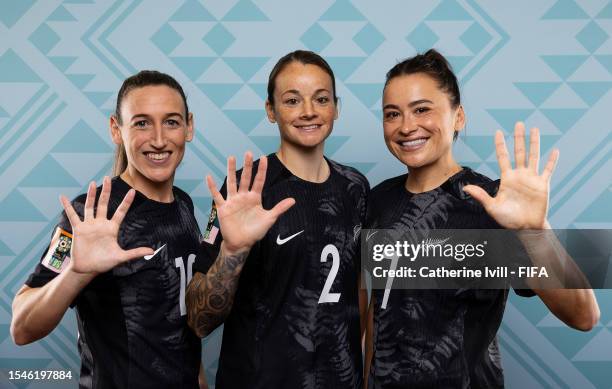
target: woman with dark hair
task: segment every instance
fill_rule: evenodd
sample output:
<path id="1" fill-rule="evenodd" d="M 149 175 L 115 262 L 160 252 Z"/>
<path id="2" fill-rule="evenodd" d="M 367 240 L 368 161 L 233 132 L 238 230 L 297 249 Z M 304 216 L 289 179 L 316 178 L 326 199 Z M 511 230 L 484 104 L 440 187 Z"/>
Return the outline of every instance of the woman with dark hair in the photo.
<path id="1" fill-rule="evenodd" d="M 20 345 L 35 341 L 49 334 L 58 324 L 69 306 L 76 308 L 79 335 L 78 344 L 81 359 L 80 388 L 198 388 L 198 372 L 200 368 L 201 342 L 187 326 L 184 292 L 192 273 L 192 267 L 201 260 L 198 228 L 191 199 L 185 192 L 173 186 L 175 172 L 183 157 L 186 143 L 193 138 L 193 116 L 189 111 L 183 89 L 171 76 L 155 71 L 142 71 L 125 80 L 118 94 L 116 112 L 110 117 L 110 132 L 117 149 L 113 180 L 105 176 L 101 188 L 90 182 L 87 193 L 76 197 L 72 202 L 61 198 L 64 209 L 50 242 L 38 265 L 14 298 L 11 333 L 15 342 Z"/>
<path id="2" fill-rule="evenodd" d="M 407 167 L 408 173 L 385 181 L 372 189 L 368 210 L 367 227 L 374 229 L 388 229 L 400 231 L 444 229 L 486 229 L 541 230 L 550 228 L 547 218 L 550 179 L 558 157 L 558 150 L 553 151 L 542 173 L 538 172 L 539 150 L 538 129 L 531 129 L 529 154 L 525 149 L 525 128 L 521 122 L 516 125 L 514 139 L 516 167 L 512 169 L 502 131 L 496 132 L 495 143 L 502 179 L 494 181 L 456 162 L 452 150 L 453 141 L 465 125 L 465 115 L 456 78 L 447 60 L 434 49 L 396 64 L 387 74 L 383 97 L 383 124 L 385 141 L 390 152 Z M 445 289 L 433 290 L 414 289 L 410 290 L 374 290 L 369 311 L 366 359 L 366 373 L 369 377 L 368 387 L 375 388 L 499 388 L 504 386 L 503 376 L 496 336 L 503 314 L 509 289 Z M 599 319 L 599 309 L 591 289 L 551 289 L 515 290 L 519 295 L 537 294 L 553 313 L 570 326 L 585 331 L 593 327 Z"/>
<path id="3" fill-rule="evenodd" d="M 236 173 L 236 160 L 230 156 L 226 183 L 219 193 L 209 177 L 208 182 L 214 201 L 209 224 L 204 235 L 209 259 L 217 259 L 207 274 L 197 273 L 188 287 L 187 300 L 189 323 L 199 336 L 206 336 L 224 321 L 223 339 L 216 384 L 216 388 L 356 388 L 362 385 L 361 321 L 360 312 L 365 314 L 366 302 L 365 290 L 359 290 L 359 253 L 358 234 L 366 213 L 367 180 L 355 170 L 327 159 L 324 155 L 324 142 L 331 132 L 338 113 L 334 75 L 326 61 L 315 53 L 298 50 L 280 58 L 269 77 L 266 113 L 270 122 L 277 123 L 281 137 L 278 151 L 253 163 L 250 153 L 246 154 L 243 172 Z M 257 163 L 260 173 L 266 172 L 265 181 L 256 178 L 250 191 L 251 171 Z M 280 201 L 277 207 L 286 212 L 276 220 L 278 210 L 264 211 Z M 265 212 L 272 212 L 274 217 L 266 216 Z"/>

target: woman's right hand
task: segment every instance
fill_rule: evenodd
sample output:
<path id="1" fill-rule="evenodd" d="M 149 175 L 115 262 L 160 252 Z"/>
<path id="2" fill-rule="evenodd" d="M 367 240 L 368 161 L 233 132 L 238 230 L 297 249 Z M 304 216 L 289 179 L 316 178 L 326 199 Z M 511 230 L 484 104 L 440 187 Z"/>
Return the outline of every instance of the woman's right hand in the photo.
<path id="1" fill-rule="evenodd" d="M 63 195 L 60 199 L 72 228 L 73 239 L 71 248 L 69 269 L 74 272 L 83 274 L 96 275 L 110 270 L 116 266 L 133 259 L 153 254 L 152 248 L 141 247 L 129 250 L 122 249 L 117 243 L 119 228 L 126 215 L 135 195 L 135 189 L 130 189 L 117 209 L 111 219 L 106 218 L 111 189 L 110 177 L 104 177 L 102 189 L 97 205 L 94 209 L 96 193 L 96 184 L 92 181 L 89 185 L 84 210 L 84 217 L 82 221 L 69 200 Z"/>
<path id="2" fill-rule="evenodd" d="M 236 159 L 232 156 L 228 157 L 227 168 L 227 195 L 225 199 L 218 190 L 211 176 L 207 176 L 207 183 L 216 207 L 221 231 L 223 238 L 223 244 L 227 254 L 235 253 L 248 250 L 258 241 L 262 239 L 278 218 L 282 214 L 295 204 L 295 200 L 291 198 L 284 199 L 269 210 L 265 210 L 262 205 L 262 192 L 265 180 L 267 167 L 267 157 L 260 157 L 258 169 L 251 188 L 249 189 L 252 175 L 253 159 L 251 152 L 246 152 L 244 160 L 244 165 L 239 185 L 236 182 Z"/>

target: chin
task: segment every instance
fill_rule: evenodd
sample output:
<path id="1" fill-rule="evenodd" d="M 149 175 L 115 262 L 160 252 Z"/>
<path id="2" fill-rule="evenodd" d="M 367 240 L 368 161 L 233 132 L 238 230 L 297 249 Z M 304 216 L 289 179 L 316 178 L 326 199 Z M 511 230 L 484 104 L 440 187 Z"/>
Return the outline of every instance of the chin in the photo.
<path id="1" fill-rule="evenodd" d="M 144 172 L 143 176 L 148 180 L 153 183 L 158 184 L 162 184 L 173 180 L 174 174 L 174 170 L 170 171 L 172 172 L 156 172 L 154 171 Z"/>
<path id="2" fill-rule="evenodd" d="M 300 137 L 295 138 L 287 139 L 289 143 L 299 148 L 308 150 L 313 149 L 323 144 L 323 143 L 327 137 L 308 138 Z"/>

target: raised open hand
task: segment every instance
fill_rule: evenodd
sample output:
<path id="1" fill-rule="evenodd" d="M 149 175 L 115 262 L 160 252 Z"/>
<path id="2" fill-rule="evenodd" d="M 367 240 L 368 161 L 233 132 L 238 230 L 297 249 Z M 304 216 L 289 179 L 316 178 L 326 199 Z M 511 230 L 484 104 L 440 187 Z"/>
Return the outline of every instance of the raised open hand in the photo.
<path id="1" fill-rule="evenodd" d="M 502 132 L 498 130 L 495 136 L 496 153 L 501 172 L 501 180 L 498 192 L 495 197 L 491 197 L 480 187 L 473 185 L 464 186 L 465 191 L 481 203 L 489 215 L 493 217 L 502 227 L 510 229 L 540 229 L 549 228 L 547 218 L 550 184 L 550 180 L 559 156 L 559 149 L 554 149 L 551 153 L 542 174 L 537 173 L 540 155 L 540 140 L 539 131 L 536 127 L 530 130 L 530 142 L 527 166 L 525 162 L 526 157 L 525 144 L 525 127 L 523 123 L 517 121 L 514 136 L 515 169 L 511 165 L 509 155 Z"/>
<path id="2" fill-rule="evenodd" d="M 249 189 L 252 175 L 253 159 L 251 152 L 246 152 L 244 159 L 244 165 L 239 185 L 236 182 L 236 159 L 232 156 L 228 158 L 227 167 L 227 195 L 225 200 L 218 190 L 211 176 L 207 176 L 207 183 L 216 207 L 225 249 L 229 252 L 236 252 L 250 249 L 254 244 L 262 238 L 276 221 L 278 217 L 295 204 L 295 200 L 291 198 L 284 199 L 269 210 L 265 210 L 262 205 L 262 191 L 265 181 L 267 166 L 267 158 L 264 156 L 260 158 L 257 172 L 251 188 Z"/>
<path id="3" fill-rule="evenodd" d="M 108 203 L 111 190 L 111 183 L 109 178 L 105 176 L 95 215 L 94 211 L 94 205 L 96 193 L 96 185 L 94 181 L 89 184 L 84 210 L 84 217 L 82 221 L 72 206 L 69 200 L 64 196 L 59 197 L 72 227 L 73 241 L 70 255 L 71 259 L 70 266 L 73 271 L 79 273 L 97 274 L 105 272 L 122 263 L 132 259 L 145 256 L 154 253 L 151 248 L 142 247 L 129 250 L 124 250 L 119 246 L 117 241 L 119 228 L 133 200 L 135 192 L 132 188 L 126 195 L 111 219 L 107 218 Z"/>

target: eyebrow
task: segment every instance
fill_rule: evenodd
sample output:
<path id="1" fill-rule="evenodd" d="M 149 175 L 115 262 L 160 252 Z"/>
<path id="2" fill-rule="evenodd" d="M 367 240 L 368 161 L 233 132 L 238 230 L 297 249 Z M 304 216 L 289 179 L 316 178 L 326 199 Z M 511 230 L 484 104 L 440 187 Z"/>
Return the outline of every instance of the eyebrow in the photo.
<path id="1" fill-rule="evenodd" d="M 151 117 L 150 115 L 142 113 L 143 114 L 139 114 L 133 115 L 131 119 L 132 121 L 138 118 L 143 118 L 150 119 Z M 174 116 L 178 116 L 182 119 L 183 119 L 183 115 L 180 113 L 176 112 L 172 112 L 165 115 L 164 118 L 168 118 Z"/>
<path id="2" fill-rule="evenodd" d="M 299 95 L 301 94 L 300 91 L 299 91 L 295 89 L 291 89 L 282 93 L 282 95 L 289 93 L 297 94 Z M 331 93 L 330 91 L 324 88 L 320 88 L 315 91 L 314 94 L 317 94 L 323 92 Z"/>
<path id="3" fill-rule="evenodd" d="M 409 103 L 408 106 L 409 107 L 413 107 L 420 104 L 424 103 L 428 103 L 432 104 L 434 103 L 430 100 L 426 99 L 421 99 Z M 386 104 L 383 108 L 383 110 L 388 109 L 394 109 L 398 110 L 400 109 L 398 105 L 392 104 Z"/>

